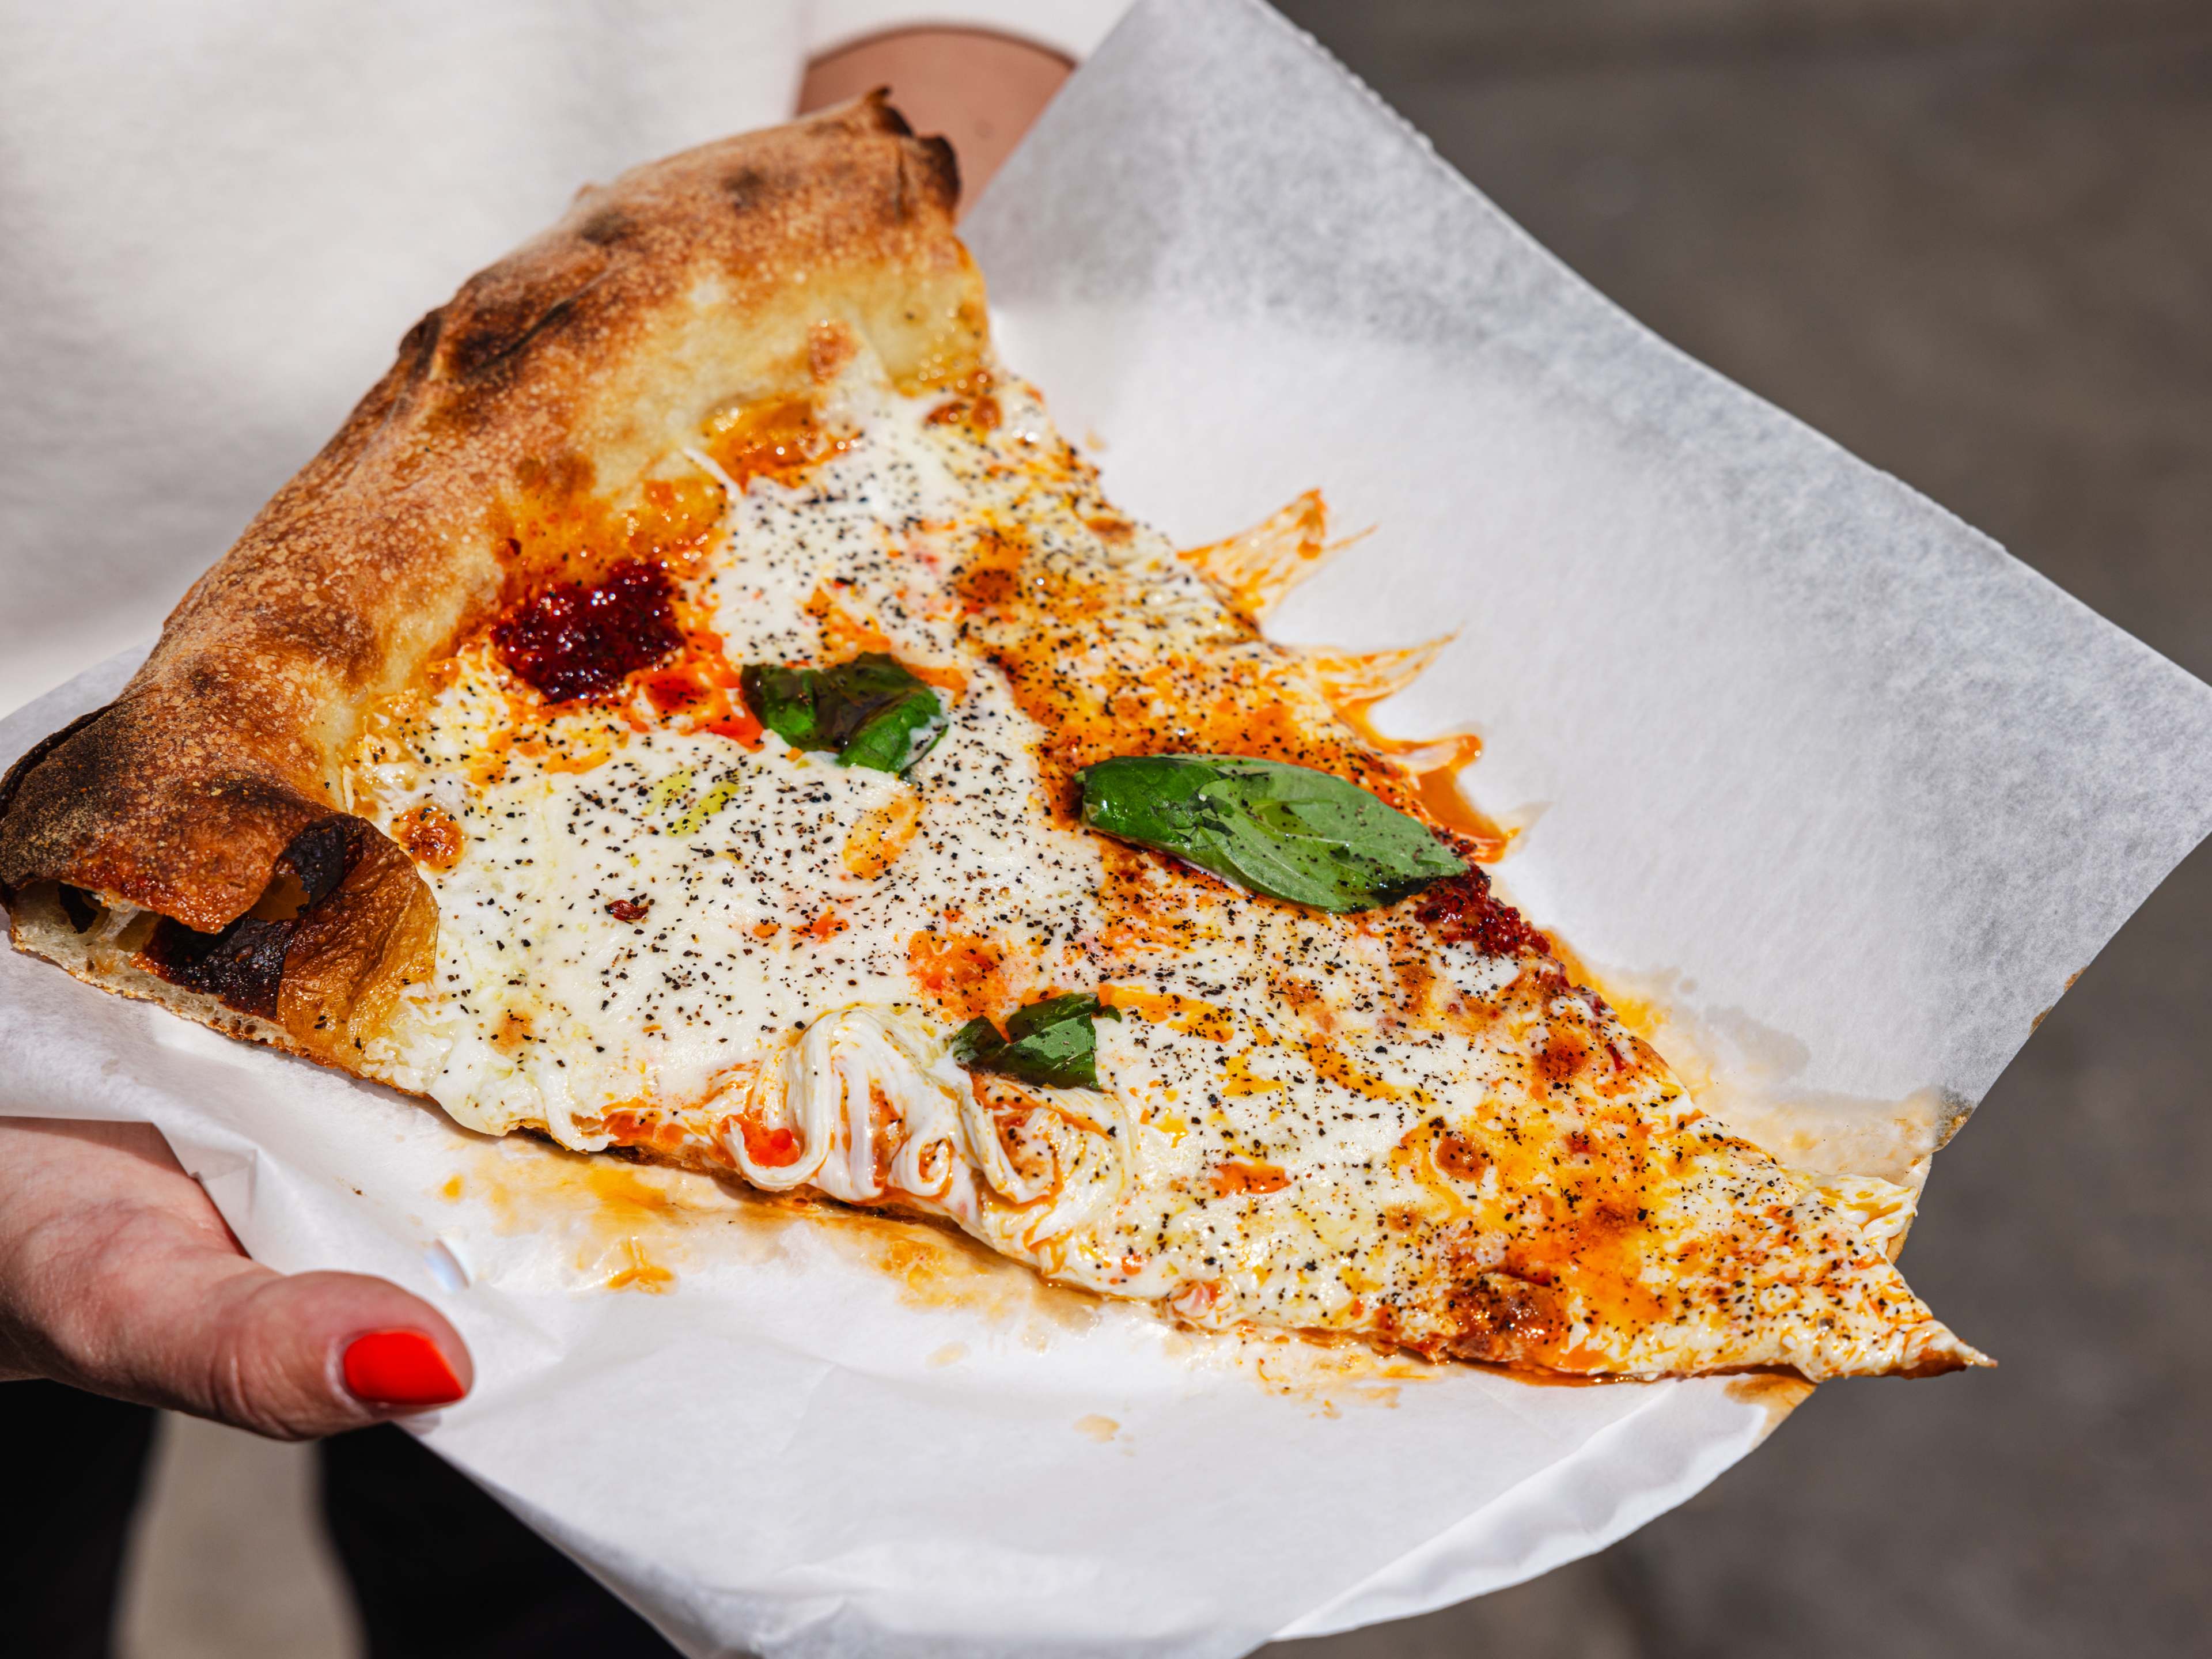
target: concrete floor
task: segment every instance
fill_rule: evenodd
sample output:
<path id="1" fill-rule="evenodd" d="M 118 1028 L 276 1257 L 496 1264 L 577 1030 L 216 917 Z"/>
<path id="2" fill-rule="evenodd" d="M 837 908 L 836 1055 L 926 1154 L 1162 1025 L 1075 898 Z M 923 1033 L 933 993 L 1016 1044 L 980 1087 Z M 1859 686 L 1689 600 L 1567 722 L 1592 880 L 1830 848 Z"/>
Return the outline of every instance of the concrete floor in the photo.
<path id="1" fill-rule="evenodd" d="M 1990 531 L 2033 566 L 2198 674 L 2212 677 L 2212 17 L 2200 0 L 1403 0 L 1284 4 L 1540 239 L 1662 334 Z M 1917 1288 L 2006 1362 L 2000 1371 L 1924 1385 L 1847 1383 L 1824 1388 L 1765 1449 L 1692 1504 L 1600 1558 L 1457 1610 L 1295 1649 L 1298 1659 L 1423 1659 L 1497 1651 L 1523 1659 L 1688 1659 L 1688 1656 L 2061 1656 L 2198 1652 L 2212 1607 L 2201 1538 L 2212 1510 L 2212 1127 L 2197 1083 L 2212 971 L 2212 859 L 2200 854 L 2144 908 L 2041 1030 L 1942 1163 L 1906 1262 Z M 170 1438 L 127 1620 L 130 1654 L 336 1659 L 351 1641 L 306 1517 L 301 1455 L 196 1424 Z"/>
<path id="2" fill-rule="evenodd" d="M 117 1629 L 117 1659 L 349 1659 L 361 1647 L 355 1613 L 316 1510 L 313 1453 L 307 1446 L 273 1443 L 195 1419 L 165 1419 L 136 1537 Z"/>

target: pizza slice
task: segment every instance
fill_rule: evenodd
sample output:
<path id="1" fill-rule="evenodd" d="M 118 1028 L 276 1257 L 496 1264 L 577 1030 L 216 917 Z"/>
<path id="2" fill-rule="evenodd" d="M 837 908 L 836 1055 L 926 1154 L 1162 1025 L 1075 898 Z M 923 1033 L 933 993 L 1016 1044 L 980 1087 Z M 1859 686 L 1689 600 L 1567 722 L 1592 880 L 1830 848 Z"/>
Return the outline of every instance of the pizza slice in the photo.
<path id="1" fill-rule="evenodd" d="M 1184 555 L 1120 512 L 988 344 L 981 283 L 954 234 L 951 158 L 875 97 L 787 127 L 713 144 L 626 175 L 422 320 L 343 428 L 188 593 L 123 695 L 26 756 L 0 791 L 0 864 L 15 943 L 95 983 L 433 1100 L 462 1125 L 710 1170 L 762 1188 L 941 1218 L 1059 1281 L 1161 1305 L 1190 1324 L 1341 1334 L 1431 1356 L 1620 1377 L 1776 1366 L 1805 1375 L 1934 1372 L 1983 1362 L 1912 1297 L 1886 1249 L 1911 1198 L 1884 1182 L 1815 1180 L 1724 1131 L 1488 881 L 1498 848 L 1449 787 L 1462 745 L 1417 750 L 1375 738 L 1360 710 L 1419 672 L 1431 648 L 1365 656 L 1291 652 L 1263 637 L 1260 614 L 1325 550 L 1317 495 L 1232 540 Z"/>

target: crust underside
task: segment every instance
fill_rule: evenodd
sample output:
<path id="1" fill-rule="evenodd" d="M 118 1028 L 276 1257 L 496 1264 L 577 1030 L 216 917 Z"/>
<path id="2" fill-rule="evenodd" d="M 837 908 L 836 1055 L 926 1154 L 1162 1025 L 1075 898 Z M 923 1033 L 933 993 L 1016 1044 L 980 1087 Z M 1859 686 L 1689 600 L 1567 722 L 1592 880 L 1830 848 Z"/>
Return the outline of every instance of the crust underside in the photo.
<path id="1" fill-rule="evenodd" d="M 159 977 L 139 964 L 136 950 L 97 930 L 78 931 L 50 890 L 19 894 L 10 910 L 10 939 L 15 948 L 52 963 L 79 980 L 133 1000 L 154 1003 L 187 1020 L 233 1037 L 270 1046 L 307 1059 L 321 1059 L 295 1041 L 281 1024 L 229 1007 L 215 996 L 189 989 Z"/>

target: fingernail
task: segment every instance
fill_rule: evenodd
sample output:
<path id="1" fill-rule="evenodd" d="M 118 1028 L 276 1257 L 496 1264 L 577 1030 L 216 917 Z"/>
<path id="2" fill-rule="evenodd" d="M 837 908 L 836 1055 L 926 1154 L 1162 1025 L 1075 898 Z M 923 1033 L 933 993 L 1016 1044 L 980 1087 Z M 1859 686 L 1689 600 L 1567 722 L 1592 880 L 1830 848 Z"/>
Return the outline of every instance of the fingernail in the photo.
<path id="1" fill-rule="evenodd" d="M 359 1399 L 374 1405 L 423 1407 L 447 1404 L 461 1398 L 465 1391 L 438 1346 L 426 1335 L 415 1330 L 399 1329 L 369 1333 L 354 1340 L 344 1351 L 341 1364 L 346 1387 Z"/>

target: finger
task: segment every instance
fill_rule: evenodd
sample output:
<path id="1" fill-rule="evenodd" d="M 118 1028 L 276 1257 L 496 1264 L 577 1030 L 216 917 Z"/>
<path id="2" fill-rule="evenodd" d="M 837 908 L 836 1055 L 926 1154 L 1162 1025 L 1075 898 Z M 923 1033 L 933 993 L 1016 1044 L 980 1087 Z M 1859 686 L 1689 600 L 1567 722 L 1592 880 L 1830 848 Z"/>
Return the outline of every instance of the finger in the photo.
<path id="1" fill-rule="evenodd" d="M 161 1403 L 283 1439 L 313 1437 L 453 1402 L 465 1395 L 474 1377 L 466 1346 L 447 1321 L 429 1304 L 387 1281 L 357 1274 L 323 1272 L 283 1276 L 240 1257 L 212 1258 L 181 1262 L 158 1295 L 124 1307 L 130 1341 L 113 1369 L 114 1379 L 134 1390 L 167 1395 Z"/>
<path id="2" fill-rule="evenodd" d="M 473 1382 L 469 1354 L 457 1331 L 430 1304 L 386 1281 L 346 1273 L 280 1275 L 242 1255 L 204 1193 L 161 1149 L 121 1137 L 64 1129 L 46 1135 L 10 1135 L 0 1219 L 0 1295 L 11 1344 L 34 1371 L 102 1393 L 204 1415 L 277 1437 L 301 1439 L 458 1400 Z"/>

